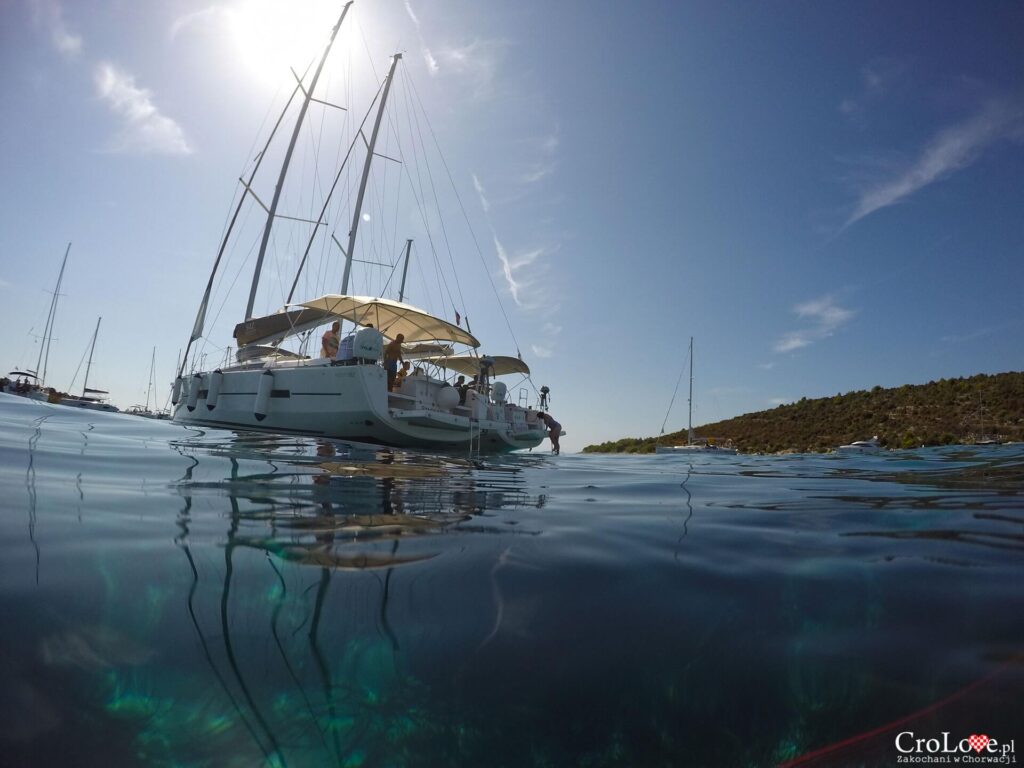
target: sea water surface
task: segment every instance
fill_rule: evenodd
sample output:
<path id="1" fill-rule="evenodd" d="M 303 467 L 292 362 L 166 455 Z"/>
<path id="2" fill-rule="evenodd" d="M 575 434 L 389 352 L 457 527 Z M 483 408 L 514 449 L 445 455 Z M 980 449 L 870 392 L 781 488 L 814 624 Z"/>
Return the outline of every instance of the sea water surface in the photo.
<path id="1" fill-rule="evenodd" d="M 299 437 L 203 430 L 119 414 L 93 413 L 0 395 L 0 765 L 16 766 L 616 766 L 896 765 L 896 734 L 962 739 L 977 733 L 1024 748 L 1024 447 L 948 448 L 854 456 L 630 457 L 530 454 L 473 460 Z"/>

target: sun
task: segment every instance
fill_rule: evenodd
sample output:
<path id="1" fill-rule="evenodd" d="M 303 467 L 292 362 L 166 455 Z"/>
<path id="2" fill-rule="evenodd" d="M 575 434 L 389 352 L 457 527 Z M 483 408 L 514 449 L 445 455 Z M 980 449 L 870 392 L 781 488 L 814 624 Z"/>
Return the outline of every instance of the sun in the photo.
<path id="1" fill-rule="evenodd" d="M 290 77 L 289 68 L 293 69 L 301 76 L 310 62 L 320 55 L 344 6 L 339 0 L 305 0 L 285 3 L 278 0 L 240 0 L 225 12 L 229 30 L 236 54 L 244 67 L 262 84 L 279 84 L 283 78 Z M 351 13 L 343 26 L 342 35 L 352 20 Z"/>

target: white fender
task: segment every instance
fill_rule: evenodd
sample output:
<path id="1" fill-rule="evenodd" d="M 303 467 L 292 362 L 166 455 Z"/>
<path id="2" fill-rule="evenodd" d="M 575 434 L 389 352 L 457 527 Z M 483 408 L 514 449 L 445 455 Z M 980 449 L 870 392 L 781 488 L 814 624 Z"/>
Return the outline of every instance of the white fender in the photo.
<path id="1" fill-rule="evenodd" d="M 222 385 L 223 377 L 221 370 L 217 369 L 210 375 L 206 400 L 206 406 L 210 411 L 216 407 Z"/>
<path id="2" fill-rule="evenodd" d="M 257 390 L 254 409 L 254 416 L 259 421 L 265 420 L 269 407 L 269 402 L 273 385 L 273 373 L 269 370 L 264 370 L 260 378 Z"/>
<path id="3" fill-rule="evenodd" d="M 172 396 L 171 399 L 172 405 L 177 405 L 181 397 L 183 379 L 179 375 L 175 380 L 172 392 Z"/>
<path id="4" fill-rule="evenodd" d="M 187 401 L 187 408 L 189 412 L 194 411 L 197 404 L 202 381 L 201 375 L 197 373 L 193 375 L 189 384 L 189 391 Z"/>

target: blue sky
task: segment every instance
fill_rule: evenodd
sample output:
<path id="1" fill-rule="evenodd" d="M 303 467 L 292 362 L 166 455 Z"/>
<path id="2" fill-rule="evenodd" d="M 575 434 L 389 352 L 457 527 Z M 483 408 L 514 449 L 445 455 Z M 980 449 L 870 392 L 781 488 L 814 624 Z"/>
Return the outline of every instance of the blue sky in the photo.
<path id="1" fill-rule="evenodd" d="M 516 349 L 489 284 L 493 281 L 536 383 L 552 387 L 554 413 L 568 431 L 565 446 L 659 431 L 691 336 L 696 336 L 695 422 L 711 421 L 801 398 L 978 373 L 1021 369 L 1024 323 L 1019 307 L 1024 275 L 1024 7 L 1014 3 L 908 3 L 521 2 L 358 0 L 338 42 L 336 92 L 360 116 L 395 50 L 424 103 L 481 249 L 478 255 L 454 200 L 441 201 L 462 297 L 456 301 L 492 354 Z M 290 86 L 287 66 L 302 67 L 340 10 L 340 3 L 237 0 L 153 3 L 10 0 L 1 8 L 0 57 L 7 78 L 0 134 L 0 292 L 6 312 L 2 366 L 33 365 L 53 283 L 67 242 L 73 241 L 51 360 L 51 383 L 65 388 L 83 356 L 97 316 L 104 316 L 91 382 L 109 389 L 121 407 L 144 400 L 151 348 L 157 346 L 157 376 L 169 383 L 178 350 L 185 344 L 232 200 L 264 120 Z M 430 297 L 432 261 L 419 235 L 409 299 L 451 317 L 443 297 Z M 242 289 L 209 330 L 222 345 L 245 309 Z M 417 216 L 408 201 L 388 238 L 402 243 Z M 684 426 L 685 402 L 678 401 L 668 428 Z M 277 309 L 271 289 L 261 297 L 263 311 Z"/>

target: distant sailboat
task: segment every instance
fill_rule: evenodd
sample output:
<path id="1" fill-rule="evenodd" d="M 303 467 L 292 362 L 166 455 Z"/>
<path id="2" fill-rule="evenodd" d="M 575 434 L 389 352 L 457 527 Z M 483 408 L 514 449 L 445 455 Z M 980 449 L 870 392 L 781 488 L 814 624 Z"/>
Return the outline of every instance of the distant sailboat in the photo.
<path id="1" fill-rule="evenodd" d="M 60 399 L 59 404 L 80 408 L 113 412 L 120 411 L 117 407 L 107 402 L 108 391 L 88 387 L 88 380 L 99 329 L 102 318 L 99 317 L 91 342 L 88 362 L 84 379 L 82 393 L 80 397 L 67 396 Z"/>
<path id="2" fill-rule="evenodd" d="M 698 453 L 702 454 L 735 455 L 737 450 L 730 447 L 722 447 L 703 439 L 695 439 L 692 424 L 693 378 L 693 337 L 691 337 L 689 348 L 689 365 L 690 371 L 688 403 L 689 407 L 687 441 L 685 445 L 664 446 L 656 445 L 655 452 L 661 454 L 673 454 L 680 453 L 691 454 Z"/>
<path id="3" fill-rule="evenodd" d="M 155 347 L 153 347 L 151 358 L 151 365 L 147 389 L 147 395 L 145 405 L 134 405 L 126 409 L 125 413 L 133 415 L 156 419 L 170 419 L 170 414 L 164 411 L 151 410 L 150 403 L 155 383 Z"/>
<path id="4" fill-rule="evenodd" d="M 22 387 L 17 389 L 9 389 L 9 391 L 37 400 L 46 400 L 50 397 L 45 387 L 45 383 L 48 367 L 48 361 L 61 286 L 71 245 L 69 241 L 64 256 L 52 297 L 40 345 L 39 353 L 35 369 L 12 371 L 9 375 L 19 377 L 22 381 Z"/>

